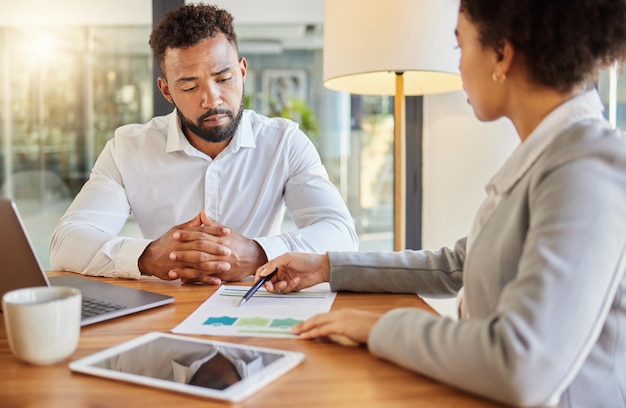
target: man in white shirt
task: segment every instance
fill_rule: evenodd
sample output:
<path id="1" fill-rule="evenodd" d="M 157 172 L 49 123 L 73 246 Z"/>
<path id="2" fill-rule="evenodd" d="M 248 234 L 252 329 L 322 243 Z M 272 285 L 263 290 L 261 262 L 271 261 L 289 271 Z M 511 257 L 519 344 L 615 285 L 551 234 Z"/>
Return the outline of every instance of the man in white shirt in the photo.
<path id="1" fill-rule="evenodd" d="M 259 266 L 285 252 L 300 251 L 323 253 L 329 250 L 357 250 L 358 243 L 353 220 L 337 189 L 331 182 L 315 148 L 296 123 L 280 118 L 269 118 L 242 108 L 247 61 L 239 57 L 232 16 L 226 11 L 209 5 L 186 4 L 168 14 L 152 33 L 150 43 L 161 70 L 158 85 L 163 95 L 176 108 L 170 115 L 154 118 L 146 124 L 121 126 L 108 143 L 95 164 L 89 179 L 59 222 L 52 236 L 50 257 L 53 268 L 98 276 L 138 278 L 142 275 L 153 275 L 162 279 L 213 284 L 241 279 L 254 273 Z M 132 213 L 144 239 L 117 236 Z M 286 208 L 298 229 L 290 232 L 279 233 Z"/>

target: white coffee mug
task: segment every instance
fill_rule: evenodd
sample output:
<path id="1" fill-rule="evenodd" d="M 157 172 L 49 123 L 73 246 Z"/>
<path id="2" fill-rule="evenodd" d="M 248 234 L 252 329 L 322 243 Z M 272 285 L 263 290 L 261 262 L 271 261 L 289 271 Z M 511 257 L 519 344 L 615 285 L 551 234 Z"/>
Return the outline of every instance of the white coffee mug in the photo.
<path id="1" fill-rule="evenodd" d="M 79 289 L 68 287 L 33 287 L 10 291 L 2 297 L 2 306 L 6 330 L 10 348 L 14 355 L 19 359 L 29 363 L 39 365 L 56 363 L 63 360 L 73 353 L 77 347 L 80 334 L 81 304 L 81 293 Z"/>

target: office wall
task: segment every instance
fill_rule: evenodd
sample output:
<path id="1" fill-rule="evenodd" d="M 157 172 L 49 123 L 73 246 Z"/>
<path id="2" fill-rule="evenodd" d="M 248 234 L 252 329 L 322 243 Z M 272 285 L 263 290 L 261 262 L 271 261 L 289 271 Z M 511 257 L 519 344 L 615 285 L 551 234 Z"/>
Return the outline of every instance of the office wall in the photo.
<path id="1" fill-rule="evenodd" d="M 423 248 L 438 248 L 442 246 L 452 246 L 458 238 L 467 235 L 475 213 L 485 197 L 484 186 L 498 169 L 519 142 L 514 128 L 508 120 L 504 119 L 489 123 L 478 121 L 467 103 L 467 95 L 462 91 L 452 93 L 424 96 L 424 154 L 423 163 L 424 169 L 423 192 Z"/>

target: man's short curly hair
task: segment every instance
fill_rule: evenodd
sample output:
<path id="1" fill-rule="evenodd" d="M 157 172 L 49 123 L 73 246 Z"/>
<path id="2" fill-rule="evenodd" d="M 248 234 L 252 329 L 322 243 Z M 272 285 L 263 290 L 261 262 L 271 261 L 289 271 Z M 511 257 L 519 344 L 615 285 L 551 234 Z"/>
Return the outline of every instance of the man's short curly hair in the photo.
<path id="1" fill-rule="evenodd" d="M 515 48 L 523 54 L 532 80 L 538 84 L 546 86 L 562 91 L 569 91 L 595 76 L 598 69 L 624 59 L 626 55 L 626 0 L 461 0 L 461 11 L 465 13 L 466 17 L 477 26 L 482 45 L 498 50 L 505 39 L 511 42 Z"/>
<path id="2" fill-rule="evenodd" d="M 152 31 L 149 42 L 153 52 L 154 57 L 158 63 L 162 73 L 165 55 L 167 48 L 184 48 L 192 46 L 207 38 L 213 38 L 220 33 L 224 34 L 230 43 L 237 47 L 237 38 L 233 24 L 233 16 L 227 11 L 212 5 L 204 4 L 186 4 L 168 12 L 163 20 Z"/>

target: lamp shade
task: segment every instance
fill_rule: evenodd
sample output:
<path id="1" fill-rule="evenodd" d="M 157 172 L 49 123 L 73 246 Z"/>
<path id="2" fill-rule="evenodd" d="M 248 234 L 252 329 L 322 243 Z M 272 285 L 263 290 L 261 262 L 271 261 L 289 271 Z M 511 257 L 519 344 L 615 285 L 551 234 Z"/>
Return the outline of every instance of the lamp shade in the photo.
<path id="1" fill-rule="evenodd" d="M 404 75 L 404 95 L 421 95 L 459 90 L 462 86 L 458 68 L 460 53 L 455 50 L 456 42 L 454 32 L 458 14 L 459 0 L 325 0 L 323 77 L 325 86 L 329 89 L 367 95 L 394 95 L 396 90 L 396 72 Z"/>

